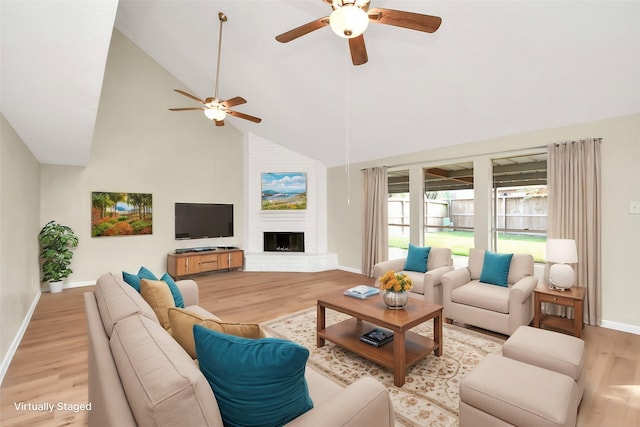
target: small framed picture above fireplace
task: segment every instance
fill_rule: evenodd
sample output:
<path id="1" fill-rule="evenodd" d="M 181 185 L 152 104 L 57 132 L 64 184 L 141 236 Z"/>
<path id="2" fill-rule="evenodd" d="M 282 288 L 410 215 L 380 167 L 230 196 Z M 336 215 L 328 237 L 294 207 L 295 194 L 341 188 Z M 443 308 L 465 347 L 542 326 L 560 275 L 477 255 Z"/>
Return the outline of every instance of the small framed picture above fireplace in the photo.
<path id="1" fill-rule="evenodd" d="M 307 204 L 306 173 L 296 172 L 279 173 L 271 172 L 261 174 L 262 191 L 261 192 L 261 202 L 262 210 L 305 210 Z"/>

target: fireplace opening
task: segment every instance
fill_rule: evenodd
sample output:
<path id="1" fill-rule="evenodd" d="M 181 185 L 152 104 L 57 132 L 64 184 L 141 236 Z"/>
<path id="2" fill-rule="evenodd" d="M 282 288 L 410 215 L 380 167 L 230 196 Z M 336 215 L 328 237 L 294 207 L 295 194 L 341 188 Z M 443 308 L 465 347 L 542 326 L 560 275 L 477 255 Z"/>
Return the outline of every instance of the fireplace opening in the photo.
<path id="1" fill-rule="evenodd" d="M 304 243 L 304 232 L 263 232 L 264 240 L 264 245 L 263 250 L 266 252 L 305 252 Z"/>

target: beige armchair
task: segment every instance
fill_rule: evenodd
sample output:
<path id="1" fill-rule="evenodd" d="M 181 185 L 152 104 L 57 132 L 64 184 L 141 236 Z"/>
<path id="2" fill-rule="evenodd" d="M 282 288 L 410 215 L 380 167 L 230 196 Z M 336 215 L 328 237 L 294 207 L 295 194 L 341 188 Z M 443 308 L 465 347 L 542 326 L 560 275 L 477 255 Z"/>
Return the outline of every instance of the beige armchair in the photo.
<path id="1" fill-rule="evenodd" d="M 480 282 L 484 261 L 485 251 L 480 249 L 470 249 L 468 266 L 449 272 L 442 276 L 444 316 L 448 323 L 455 321 L 472 325 L 510 336 L 520 325 L 529 325 L 533 318 L 533 290 L 537 285 L 537 278 L 533 276 L 534 272 L 534 264 L 533 257 L 528 254 L 514 254 L 509 265 L 507 283 L 506 287 Z"/>
<path id="2" fill-rule="evenodd" d="M 380 287 L 379 279 L 384 275 L 386 271 L 391 270 L 404 273 L 412 279 L 413 286 L 409 295 L 413 297 L 422 298 L 426 301 L 442 305 L 442 294 L 441 277 L 446 273 L 454 269 L 450 248 L 445 248 L 431 247 L 427 261 L 427 270 L 425 273 L 413 271 L 408 271 L 404 270 L 406 258 L 396 259 L 382 262 L 374 265 L 374 278 L 376 279 L 375 286 Z"/>

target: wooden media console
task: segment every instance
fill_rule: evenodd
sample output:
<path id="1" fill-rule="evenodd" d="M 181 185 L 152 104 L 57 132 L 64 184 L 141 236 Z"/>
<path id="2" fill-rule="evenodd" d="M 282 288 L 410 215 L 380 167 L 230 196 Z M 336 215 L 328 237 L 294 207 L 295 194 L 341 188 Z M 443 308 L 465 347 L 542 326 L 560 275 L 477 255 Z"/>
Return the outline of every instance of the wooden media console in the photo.
<path id="1" fill-rule="evenodd" d="M 240 249 L 216 249 L 212 250 L 199 252 L 169 253 L 167 257 L 167 270 L 170 275 L 175 278 L 180 278 L 197 274 L 213 272 L 223 270 L 242 269 L 244 266 L 244 251 Z"/>

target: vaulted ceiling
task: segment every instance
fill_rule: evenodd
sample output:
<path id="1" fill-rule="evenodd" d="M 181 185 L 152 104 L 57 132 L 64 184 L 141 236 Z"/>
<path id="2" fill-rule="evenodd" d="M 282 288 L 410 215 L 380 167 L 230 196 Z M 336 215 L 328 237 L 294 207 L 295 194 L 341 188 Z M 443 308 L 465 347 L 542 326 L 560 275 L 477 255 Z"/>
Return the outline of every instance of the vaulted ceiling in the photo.
<path id="1" fill-rule="evenodd" d="M 88 2 L 60 0 L 1 0 L 2 82 L 0 96 L 2 113 L 42 163 L 84 165 L 88 160 L 108 47 L 113 25 L 199 97 L 213 96 L 220 10 L 229 17 L 224 27 L 219 97 L 243 96 L 249 103 L 233 109 L 263 118 L 261 125 L 231 117 L 226 122 L 244 132 L 251 132 L 322 162 L 328 167 L 506 135 L 640 113 L 640 1 L 474 1 L 372 0 L 372 6 L 440 16 L 444 22 L 436 33 L 430 34 L 372 23 L 365 33 L 369 62 L 357 67 L 351 65 L 347 42 L 326 27 L 286 44 L 277 43 L 274 36 L 329 14 L 331 8 L 321 0 L 194 0 L 96 0 Z M 176 94 L 175 104 L 157 107 L 190 106 L 189 100 Z"/>

